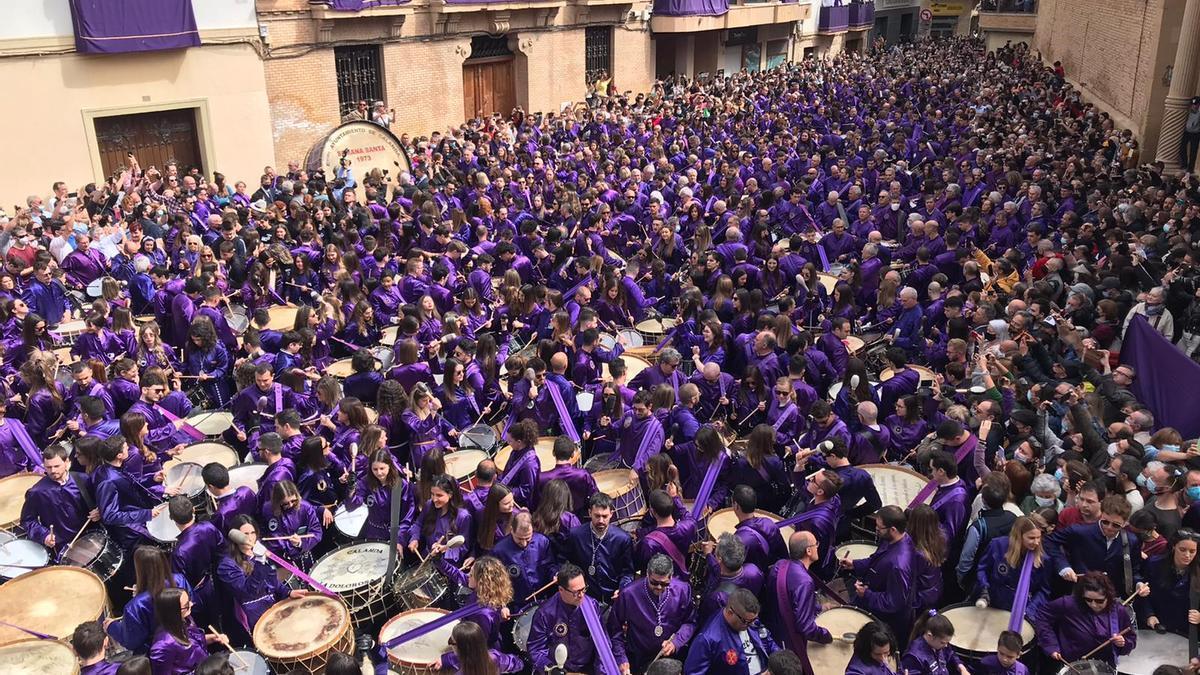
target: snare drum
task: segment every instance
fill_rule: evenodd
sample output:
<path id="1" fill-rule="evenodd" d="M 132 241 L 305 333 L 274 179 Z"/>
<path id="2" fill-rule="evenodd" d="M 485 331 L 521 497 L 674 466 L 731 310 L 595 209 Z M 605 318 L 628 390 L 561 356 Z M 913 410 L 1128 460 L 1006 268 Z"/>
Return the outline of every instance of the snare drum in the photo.
<path id="1" fill-rule="evenodd" d="M 709 515 L 705 528 L 702 532 L 715 541 L 723 534 L 727 532 L 732 533 L 736 530 L 737 518 L 732 507 L 728 507 L 714 512 Z M 768 511 L 757 510 L 753 516 L 769 518 L 776 523 L 784 519 L 780 516 Z M 789 526 L 780 528 L 779 532 L 784 542 L 788 542 L 795 529 Z"/>
<path id="2" fill-rule="evenodd" d="M 232 468 L 240 463 L 239 453 L 232 447 L 222 442 L 214 441 L 198 441 L 187 445 L 176 457 L 164 463 L 164 469 L 168 469 L 176 464 L 189 462 L 200 465 L 201 468 L 212 462 L 217 462 L 228 468 Z"/>
<path id="3" fill-rule="evenodd" d="M 600 492 L 607 494 L 613 501 L 613 519 L 619 521 L 639 516 L 645 512 L 646 506 L 645 498 L 640 483 L 630 470 L 624 469 L 611 469 L 594 474 L 594 479 Z"/>
<path id="4" fill-rule="evenodd" d="M 339 379 L 344 379 L 355 373 L 352 366 L 352 357 L 348 357 L 333 362 L 326 367 L 326 374 Z"/>
<path id="5" fill-rule="evenodd" d="M 228 660 L 228 664 L 232 667 L 235 675 L 271 675 L 270 669 L 266 661 L 260 655 L 255 652 L 247 651 L 237 651 L 231 653 Z"/>
<path id="6" fill-rule="evenodd" d="M 853 654 L 853 642 L 858 632 L 869 623 L 873 622 L 875 617 L 864 611 L 850 607 L 836 607 L 820 613 L 815 618 L 816 625 L 828 630 L 833 637 L 833 641 L 829 644 L 809 642 L 807 648 L 807 654 L 813 673 L 843 673 Z"/>
<path id="7" fill-rule="evenodd" d="M 1153 630 L 1138 630 L 1135 648 L 1131 653 L 1121 658 L 1119 664 L 1120 672 L 1130 675 L 1152 675 L 1156 668 L 1163 664 L 1182 666 L 1187 663 L 1189 658 L 1187 637 L 1172 633 L 1160 634 Z"/>
<path id="8" fill-rule="evenodd" d="M 231 330 L 235 335 L 241 335 L 249 328 L 250 322 L 247 310 L 244 306 L 230 304 L 224 315 Z"/>
<path id="9" fill-rule="evenodd" d="M 69 638 L 79 623 L 98 620 L 105 614 L 107 599 L 103 582 L 97 575 L 86 569 L 68 566 L 52 566 L 33 571 L 0 585 L 0 621 L 65 639 Z M 28 634 L 0 624 L 0 644 L 7 644 L 28 638 Z"/>
<path id="10" fill-rule="evenodd" d="M 341 537 L 350 541 L 358 539 L 367 519 L 369 509 L 364 505 L 349 511 L 344 505 L 339 505 L 334 511 L 334 525 Z"/>
<path id="11" fill-rule="evenodd" d="M 533 607 L 518 617 L 514 623 L 512 629 L 512 636 L 514 644 L 518 649 L 520 653 L 528 653 L 528 640 L 532 625 L 533 618 L 537 608 Z"/>
<path id="12" fill-rule="evenodd" d="M 91 299 L 100 298 L 102 294 L 102 288 L 105 277 L 101 277 L 94 280 L 87 285 L 85 292 L 87 297 Z"/>
<path id="13" fill-rule="evenodd" d="M 878 547 L 874 542 L 853 540 L 855 541 L 849 541 L 835 547 L 834 553 L 837 560 L 847 559 L 854 560 L 867 559 L 877 551 Z"/>
<path id="14" fill-rule="evenodd" d="M 534 449 L 538 457 L 541 472 L 549 471 L 557 465 L 553 453 L 553 446 L 556 436 L 538 437 Z M 512 447 L 505 445 L 496 453 L 494 460 L 498 470 L 503 473 L 512 453 Z"/>
<path id="15" fill-rule="evenodd" d="M 347 605 L 356 626 L 372 622 L 390 613 L 392 609 L 392 585 L 385 580 L 388 564 L 389 553 L 388 544 L 381 542 L 368 542 L 341 547 L 325 555 L 313 566 L 310 575 L 316 580 L 340 595 Z"/>
<path id="16" fill-rule="evenodd" d="M 26 492 L 41 479 L 41 475 L 30 473 L 19 473 L 0 479 L 0 528 L 7 530 L 13 530 L 20 522 L 21 513 L 25 500 Z"/>
<path id="17" fill-rule="evenodd" d="M 63 343 L 73 343 L 75 339 L 86 332 L 87 326 L 86 321 L 80 320 L 66 322 L 60 323 L 54 331 L 61 337 Z"/>
<path id="18" fill-rule="evenodd" d="M 45 567 L 50 564 L 49 550 L 41 543 L 25 539 L 12 539 L 0 545 L 0 578 L 13 579 L 36 569 Z"/>
<path id="19" fill-rule="evenodd" d="M 393 592 L 399 604 L 408 610 L 425 608 L 437 602 L 447 591 L 449 586 L 447 578 L 431 564 L 420 564 L 404 572 L 397 576 Z"/>
<path id="20" fill-rule="evenodd" d="M 1064 665 L 1057 673 L 1059 675 L 1116 675 L 1118 670 L 1111 665 L 1103 661 L 1095 660 L 1083 660 L 1073 662 L 1068 665 Z M 1125 665 L 1122 660 L 1122 667 Z"/>
<path id="21" fill-rule="evenodd" d="M 98 527 L 93 527 L 84 532 L 62 555 L 62 564 L 85 568 L 91 571 L 107 583 L 116 573 L 124 562 L 124 551 L 105 529 Z"/>
<path id="22" fill-rule="evenodd" d="M 171 520 L 169 516 L 169 509 L 163 509 L 160 513 L 152 518 L 146 525 L 150 537 L 158 544 L 170 548 L 174 545 L 180 533 L 178 525 Z"/>
<path id="23" fill-rule="evenodd" d="M 917 372 L 919 376 L 919 386 L 924 387 L 933 387 L 936 383 L 936 374 L 930 369 L 924 366 L 910 365 L 907 367 Z M 880 371 L 879 378 L 880 382 L 884 382 L 892 378 L 895 374 L 895 370 L 889 367 Z"/>
<path id="24" fill-rule="evenodd" d="M 355 653 L 354 633 L 351 629 L 350 613 L 341 599 L 320 595 L 311 595 L 300 598 L 286 598 L 268 609 L 254 626 L 252 639 L 256 649 L 276 672 L 285 673 L 297 669 L 311 673 L 324 672 L 329 653 L 336 651 L 351 654 Z"/>
<path id="25" fill-rule="evenodd" d="M 624 353 L 620 357 L 624 362 L 626 366 L 626 382 L 632 381 L 637 374 L 646 369 L 651 367 L 651 362 L 645 358 L 635 355 Z M 606 363 L 603 371 L 605 380 L 612 380 L 611 374 L 608 369 L 608 364 Z"/>
<path id="26" fill-rule="evenodd" d="M 481 450 L 459 450 L 445 455 L 444 459 L 446 467 L 446 473 L 457 479 L 462 488 L 469 491 L 475 488 L 477 484 L 475 474 L 479 463 L 488 457 L 487 453 Z"/>
<path id="27" fill-rule="evenodd" d="M 906 467 L 887 464 L 868 464 L 859 466 L 869 474 L 878 491 L 883 505 L 894 505 L 906 509 L 912 501 L 924 488 L 928 481 L 926 477 Z"/>
<path id="28" fill-rule="evenodd" d="M 1011 611 L 990 607 L 978 607 L 972 603 L 963 603 L 944 608 L 939 612 L 954 624 L 955 632 L 950 641 L 952 647 L 958 655 L 969 663 L 976 663 L 985 656 L 995 652 L 997 641 L 1001 632 L 1007 630 L 1011 615 Z M 1023 619 L 1020 631 L 1023 645 L 1022 654 L 1032 648 L 1036 636 L 1033 625 Z"/>
<path id="29" fill-rule="evenodd" d="M 390 347 L 377 347 L 370 350 L 377 361 L 378 368 L 381 372 L 386 373 L 390 371 L 394 362 L 394 350 Z"/>
<path id="30" fill-rule="evenodd" d="M 164 486 L 178 486 L 179 494 L 187 496 L 192 503 L 198 516 L 206 515 L 209 511 L 209 506 L 202 474 L 203 466 L 192 462 L 180 462 L 172 465 L 164 471 Z"/>
<path id="31" fill-rule="evenodd" d="M 613 350 L 618 343 L 617 334 L 625 339 L 625 349 L 634 349 L 643 347 L 645 342 L 641 333 L 634 329 L 622 328 L 617 331 L 616 335 L 605 333 L 600 335 L 599 340 L 600 346 L 609 351 Z"/>
<path id="32" fill-rule="evenodd" d="M 450 650 L 449 639 L 459 621 L 453 621 L 442 627 L 413 640 L 401 644 L 389 649 L 387 654 L 391 672 L 401 675 L 435 675 L 440 672 L 436 666 L 442 655 Z M 430 622 L 448 613 L 446 610 L 430 608 L 402 612 L 384 624 L 379 633 L 380 644 Z"/>
<path id="33" fill-rule="evenodd" d="M 282 332 L 289 331 L 293 329 L 298 308 L 293 306 L 272 306 L 268 308 L 269 319 L 266 325 L 266 329 Z"/>
<path id="34" fill-rule="evenodd" d="M 480 423 L 472 425 L 459 432 L 458 443 L 459 450 L 477 450 L 482 451 L 489 456 L 495 452 L 498 441 L 498 436 L 495 429 L 489 425 Z"/>
<path id="35" fill-rule="evenodd" d="M 246 464 L 240 464 L 229 469 L 229 487 L 234 490 L 244 486 L 249 488 L 253 492 L 257 493 L 259 480 L 266 472 L 268 465 L 264 463 L 248 463 Z"/>
<path id="36" fill-rule="evenodd" d="M 664 338 L 668 331 L 674 328 L 677 322 L 674 318 L 663 318 L 661 319 L 649 319 L 638 322 L 635 326 L 636 331 L 640 334 L 643 340 L 643 344 L 656 344 Z"/>
<path id="37" fill-rule="evenodd" d="M 32 638 L 12 643 L 0 648 L 0 663 L 4 663 L 4 672 L 10 675 L 76 675 L 81 672 L 74 651 L 64 642 Z"/>
<path id="38" fill-rule="evenodd" d="M 185 418 L 186 422 L 209 438 L 214 439 L 219 437 L 232 427 L 234 417 L 231 412 L 220 410 L 213 411 L 197 411 Z"/>

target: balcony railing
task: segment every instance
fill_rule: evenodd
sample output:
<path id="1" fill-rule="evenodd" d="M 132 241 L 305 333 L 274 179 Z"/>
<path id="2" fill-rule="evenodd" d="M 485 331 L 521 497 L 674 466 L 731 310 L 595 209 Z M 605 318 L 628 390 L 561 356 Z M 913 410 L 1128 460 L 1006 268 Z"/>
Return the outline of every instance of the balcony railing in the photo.
<path id="1" fill-rule="evenodd" d="M 850 27 L 869 27 L 874 24 L 875 10 L 875 6 L 873 2 L 864 2 L 850 5 L 849 20 Z"/>
<path id="2" fill-rule="evenodd" d="M 1037 13 L 1037 0 L 983 0 L 980 5 L 980 12 L 1005 13 L 1012 13 L 1033 14 Z"/>

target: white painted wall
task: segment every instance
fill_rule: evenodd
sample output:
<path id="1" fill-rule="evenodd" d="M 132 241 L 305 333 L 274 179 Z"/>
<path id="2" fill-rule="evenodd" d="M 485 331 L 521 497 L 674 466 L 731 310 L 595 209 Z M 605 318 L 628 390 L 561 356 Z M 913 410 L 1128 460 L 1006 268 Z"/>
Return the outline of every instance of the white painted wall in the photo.
<path id="1" fill-rule="evenodd" d="M 63 36 L 70 37 L 74 35 L 68 0 L 2 0 L 4 18 L 0 23 L 0 40 L 5 40 Z M 254 0 L 191 0 L 199 29 L 206 30 L 253 28 L 257 26 Z"/>

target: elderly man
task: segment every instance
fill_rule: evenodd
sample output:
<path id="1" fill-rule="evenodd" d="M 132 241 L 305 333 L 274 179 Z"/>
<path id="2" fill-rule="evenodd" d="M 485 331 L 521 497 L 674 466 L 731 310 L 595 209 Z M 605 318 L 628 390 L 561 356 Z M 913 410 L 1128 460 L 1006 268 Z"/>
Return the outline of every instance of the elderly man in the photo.
<path id="1" fill-rule="evenodd" d="M 902 349 L 910 355 L 917 356 L 925 344 L 923 333 L 923 311 L 919 303 L 917 289 L 905 286 L 899 293 L 902 310 L 893 330 L 889 335 L 889 340 L 893 345 Z"/>
<path id="2" fill-rule="evenodd" d="M 1159 286 L 1147 292 L 1142 296 L 1142 300 L 1135 305 L 1126 317 L 1124 324 L 1123 332 L 1128 331 L 1129 326 L 1135 314 L 1142 315 L 1156 331 L 1169 340 L 1174 339 L 1174 319 L 1171 312 L 1165 306 L 1166 293 L 1163 287 Z"/>
<path id="3" fill-rule="evenodd" d="M 612 638 L 613 652 L 622 673 L 644 672 L 648 664 L 659 657 L 669 658 L 688 644 L 695 630 L 695 610 L 689 584 L 674 576 L 672 561 L 666 555 L 656 554 L 647 562 L 645 578 L 634 581 L 627 585 L 614 604 L 608 618 L 608 631 Z"/>
<path id="4" fill-rule="evenodd" d="M 748 589 L 740 588 L 731 593 L 723 611 L 713 616 L 696 636 L 687 656 L 684 667 L 685 675 L 759 675 L 767 669 L 768 657 L 779 648 L 771 636 L 758 619 L 761 607 L 759 600 Z"/>

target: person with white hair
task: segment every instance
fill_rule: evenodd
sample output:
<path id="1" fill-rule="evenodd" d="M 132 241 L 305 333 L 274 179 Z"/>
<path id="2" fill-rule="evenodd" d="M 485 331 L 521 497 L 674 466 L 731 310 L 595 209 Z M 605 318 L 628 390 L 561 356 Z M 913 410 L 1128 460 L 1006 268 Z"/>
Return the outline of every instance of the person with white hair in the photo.
<path id="1" fill-rule="evenodd" d="M 924 316 L 922 308 L 920 304 L 918 291 L 914 288 L 907 286 L 901 290 L 899 294 L 902 310 L 893 330 L 888 336 L 889 342 L 911 354 L 915 354 L 925 346 L 925 340 L 922 333 Z"/>
<path id="2" fill-rule="evenodd" d="M 1172 313 L 1165 306 L 1166 295 L 1165 290 L 1161 285 L 1141 295 L 1140 300 L 1131 310 L 1126 317 L 1122 333 L 1127 333 L 1130 325 L 1135 315 L 1142 315 L 1155 330 L 1168 340 L 1172 340 L 1174 336 L 1174 319 Z"/>

